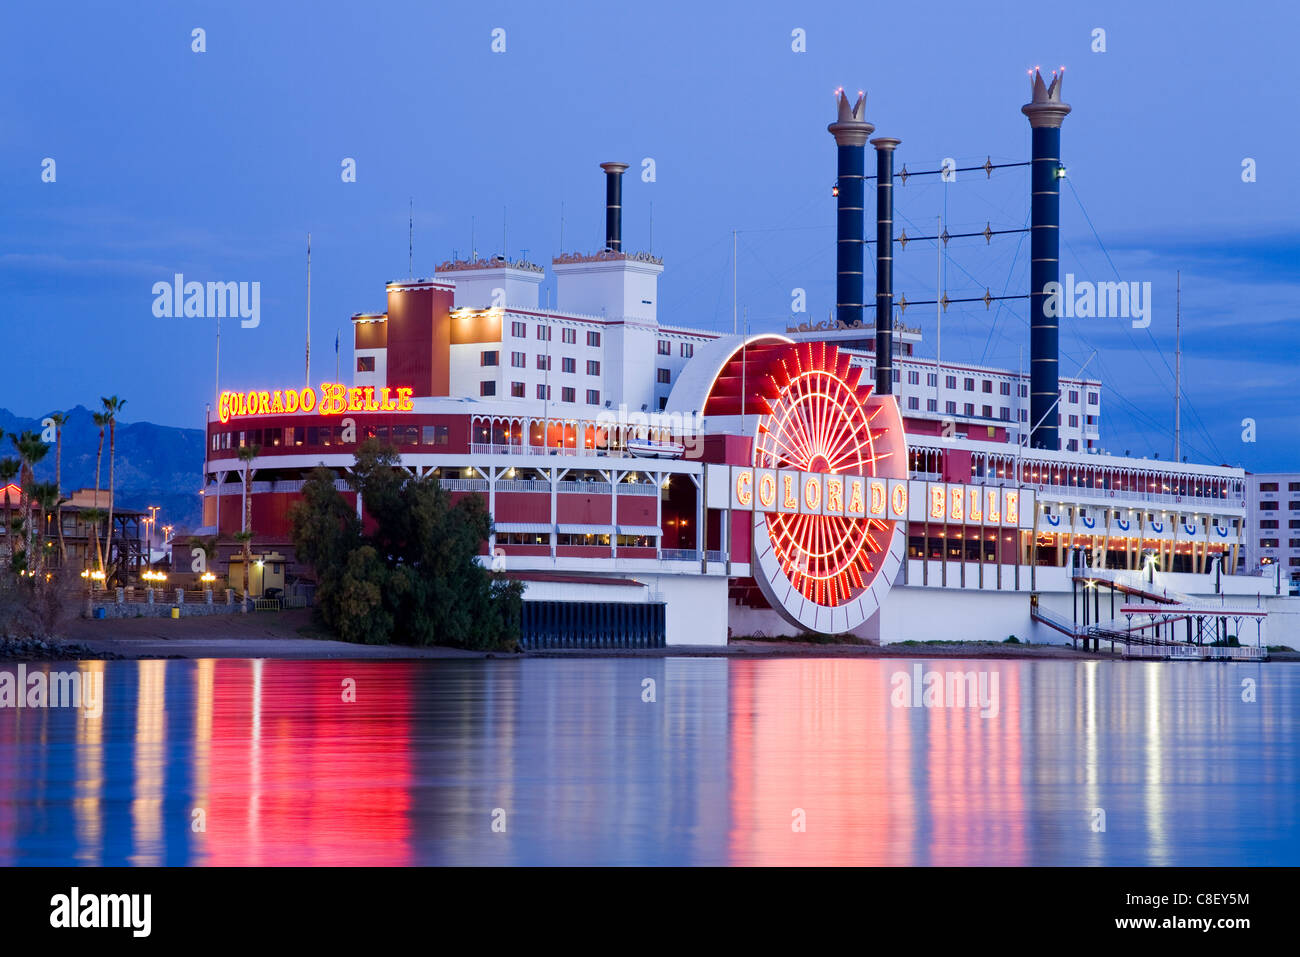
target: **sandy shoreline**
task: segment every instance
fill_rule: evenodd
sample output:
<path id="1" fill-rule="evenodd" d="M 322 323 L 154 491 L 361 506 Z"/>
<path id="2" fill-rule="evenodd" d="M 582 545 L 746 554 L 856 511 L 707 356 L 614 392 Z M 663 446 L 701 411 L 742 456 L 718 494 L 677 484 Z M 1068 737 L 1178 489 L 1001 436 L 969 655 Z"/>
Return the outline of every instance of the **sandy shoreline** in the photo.
<path id="1" fill-rule="evenodd" d="M 151 618 L 103 620 L 76 619 L 65 628 L 63 640 L 44 650 L 38 649 L 7 656 L 11 660 L 66 660 L 80 658 L 140 659 L 159 658 L 264 658 L 294 660 L 389 659 L 467 659 L 673 657 L 784 658 L 936 658 L 1121 660 L 1109 653 L 1084 652 L 1065 645 L 1040 645 L 958 642 L 934 644 L 895 644 L 882 646 L 781 641 L 736 640 L 723 647 L 703 645 L 652 649 L 558 649 L 514 653 L 469 651 L 456 648 L 360 645 L 334 640 L 312 625 L 308 609 L 234 616 L 210 616 L 181 619 Z M 1272 660 L 1300 660 L 1300 653 L 1275 654 Z M 7 659 L 0 649 L 0 662 Z"/>

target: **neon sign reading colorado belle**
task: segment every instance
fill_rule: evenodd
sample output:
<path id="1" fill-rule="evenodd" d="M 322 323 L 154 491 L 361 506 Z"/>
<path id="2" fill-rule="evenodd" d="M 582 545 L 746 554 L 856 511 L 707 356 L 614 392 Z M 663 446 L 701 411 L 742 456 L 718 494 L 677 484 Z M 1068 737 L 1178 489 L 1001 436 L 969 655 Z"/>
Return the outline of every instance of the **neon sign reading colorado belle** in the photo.
<path id="1" fill-rule="evenodd" d="M 894 519 L 906 516 L 908 504 L 908 487 L 906 480 L 889 480 L 864 476 L 832 473 L 811 473 L 784 469 L 732 468 L 732 507 L 739 510 Z"/>
<path id="2" fill-rule="evenodd" d="M 413 410 L 412 387 L 395 388 L 385 387 L 378 388 L 378 397 L 374 387 L 347 387 L 339 383 L 323 383 L 318 391 L 309 386 L 299 390 L 251 390 L 246 393 L 226 391 L 221 394 L 218 408 L 220 422 L 225 423 L 234 417 L 275 414 L 306 413 L 316 412 L 321 415 L 334 415 L 349 412 L 406 412 Z"/>

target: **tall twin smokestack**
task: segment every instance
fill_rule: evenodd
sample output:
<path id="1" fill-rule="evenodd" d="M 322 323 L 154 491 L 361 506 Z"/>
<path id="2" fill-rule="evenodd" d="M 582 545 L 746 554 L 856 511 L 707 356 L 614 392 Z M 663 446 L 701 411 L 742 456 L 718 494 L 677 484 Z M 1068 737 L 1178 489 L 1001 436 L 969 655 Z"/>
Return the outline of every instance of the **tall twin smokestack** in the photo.
<path id="1" fill-rule="evenodd" d="M 628 168 L 628 164 L 619 162 L 607 162 L 599 164 L 606 174 L 606 229 L 605 250 L 621 251 L 621 191 L 622 175 Z"/>
<path id="2" fill-rule="evenodd" d="M 836 140 L 838 154 L 837 177 L 837 258 L 836 319 L 849 326 L 861 326 L 864 306 L 863 264 L 864 258 L 865 146 L 875 127 L 864 120 L 865 96 L 861 91 L 852 107 L 847 96 L 842 89 L 837 95 L 838 119 L 827 128 Z"/>
<path id="3" fill-rule="evenodd" d="M 1021 108 L 1032 127 L 1031 173 L 1031 266 L 1029 303 L 1031 332 L 1030 410 L 1030 447 L 1056 450 L 1060 447 L 1057 423 L 1059 388 L 1059 330 L 1057 317 L 1045 314 L 1046 285 L 1059 282 L 1059 216 L 1060 180 L 1063 170 L 1060 159 L 1060 126 L 1072 107 L 1060 101 L 1063 71 L 1054 72 L 1050 86 L 1045 84 L 1039 69 L 1034 69 L 1031 102 Z"/>
<path id="4" fill-rule="evenodd" d="M 1031 102 L 1021 108 L 1032 127 L 1030 315 L 1031 319 L 1030 446 L 1036 448 L 1059 449 L 1056 405 L 1059 394 L 1059 330 L 1057 318 L 1045 315 L 1046 286 L 1059 282 L 1059 204 L 1062 167 L 1060 159 L 1060 126 L 1072 108 L 1061 101 L 1062 70 L 1055 73 L 1049 87 L 1037 69 L 1033 73 Z M 864 286 L 865 147 L 875 127 L 864 119 L 865 97 L 861 92 L 852 107 L 842 89 L 837 96 L 838 120 L 827 127 L 838 145 L 837 203 L 837 319 L 848 326 L 862 325 Z M 870 140 L 877 153 L 876 320 L 876 393 L 892 394 L 893 352 L 892 343 L 893 151 L 901 141 L 888 136 Z"/>
<path id="5" fill-rule="evenodd" d="M 842 90 L 837 94 L 838 118 L 827 129 L 835 138 L 838 150 L 837 196 L 837 320 L 848 326 L 860 326 L 863 321 L 864 304 L 865 216 L 865 147 L 875 127 L 864 120 L 865 96 L 861 92 L 853 106 Z M 892 343 L 893 151 L 902 141 L 889 136 L 870 140 L 877 153 L 876 314 L 875 330 L 876 390 L 877 394 L 891 394 L 893 390 L 893 347 Z"/>

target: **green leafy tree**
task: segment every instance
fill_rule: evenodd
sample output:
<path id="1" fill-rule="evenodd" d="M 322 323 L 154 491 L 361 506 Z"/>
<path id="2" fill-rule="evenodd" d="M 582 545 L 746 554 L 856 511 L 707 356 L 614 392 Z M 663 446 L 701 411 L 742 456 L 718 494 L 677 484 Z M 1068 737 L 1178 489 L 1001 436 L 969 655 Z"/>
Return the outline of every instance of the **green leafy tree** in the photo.
<path id="1" fill-rule="evenodd" d="M 447 644 L 470 648 L 508 647 L 514 644 L 519 632 L 522 585 L 489 572 L 477 560 L 491 531 L 490 517 L 480 496 L 466 496 L 456 502 L 434 477 L 415 478 L 400 467 L 396 451 L 371 439 L 361 445 L 347 483 L 359 496 L 368 522 L 363 530 L 353 510 L 335 487 L 335 475 L 320 469 L 304 484 L 303 499 L 292 511 L 293 535 L 298 556 L 315 570 L 318 579 L 317 606 L 322 622 L 347 640 L 385 643 L 395 639 L 418 645 Z"/>

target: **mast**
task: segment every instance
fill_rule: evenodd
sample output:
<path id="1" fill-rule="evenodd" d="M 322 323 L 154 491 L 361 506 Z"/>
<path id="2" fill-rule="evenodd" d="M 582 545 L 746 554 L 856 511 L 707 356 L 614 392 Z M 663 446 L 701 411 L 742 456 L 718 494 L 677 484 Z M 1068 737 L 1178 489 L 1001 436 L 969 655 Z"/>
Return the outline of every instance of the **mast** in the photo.
<path id="1" fill-rule="evenodd" d="M 1176 339 L 1175 388 L 1174 458 L 1175 462 L 1181 462 L 1181 325 L 1180 316 L 1181 290 L 1180 269 L 1176 274 Z"/>
<path id="2" fill-rule="evenodd" d="M 733 331 L 733 335 L 737 334 L 738 330 L 737 319 L 737 263 L 736 259 L 737 253 L 737 231 L 733 228 Z"/>
<path id="3" fill-rule="evenodd" d="M 936 403 L 937 407 L 941 399 L 942 377 L 941 354 L 941 320 L 942 310 L 940 301 L 942 297 L 942 251 L 941 242 L 936 238 Z M 937 226 L 936 237 L 942 236 L 942 216 L 937 218 Z M 940 411 L 936 406 L 936 412 Z"/>
<path id="4" fill-rule="evenodd" d="M 309 387 L 311 382 L 310 365 L 310 336 L 311 332 L 310 317 L 311 295 L 311 235 L 309 231 L 307 243 L 307 288 L 306 321 L 305 368 L 305 385 Z"/>

